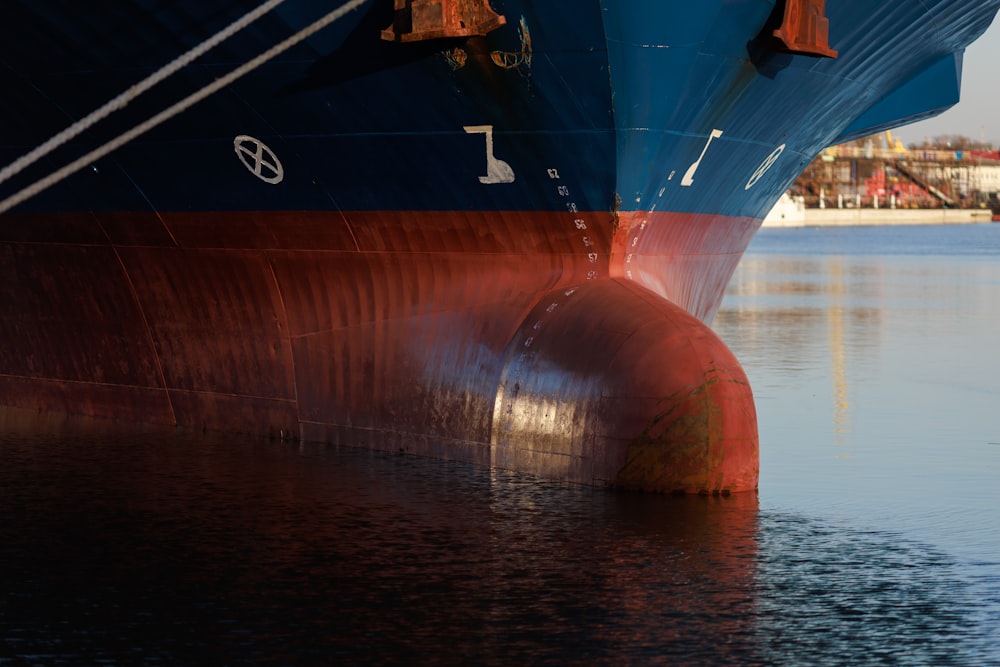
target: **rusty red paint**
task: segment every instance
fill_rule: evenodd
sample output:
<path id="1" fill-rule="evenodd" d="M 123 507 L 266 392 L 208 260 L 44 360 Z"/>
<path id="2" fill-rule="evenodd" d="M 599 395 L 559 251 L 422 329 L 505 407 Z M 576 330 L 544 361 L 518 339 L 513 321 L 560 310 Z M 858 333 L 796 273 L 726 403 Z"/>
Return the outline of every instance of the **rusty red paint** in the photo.
<path id="1" fill-rule="evenodd" d="M 825 15 L 825 0 L 785 0 L 782 24 L 773 33 L 787 51 L 798 54 L 834 58 L 838 57 L 837 51 L 829 47 L 829 22 Z"/>
<path id="2" fill-rule="evenodd" d="M 712 313 L 756 222 L 703 215 L 691 233 L 670 232 L 691 220 L 664 214 L 638 220 L 605 212 L 508 212 L 485 221 L 483 212 L 365 212 L 48 214 L 7 216 L 0 240 L 0 405 L 133 421 L 343 443 L 506 467 L 585 483 L 663 491 L 722 493 L 754 489 L 757 477 L 757 436 L 752 397 L 741 370 L 727 348 L 693 312 Z M 658 264 L 697 260 L 710 288 L 696 293 L 645 281 Z M 626 249 L 647 270 L 626 278 Z M 587 244 L 580 237 L 576 221 L 586 220 Z M 700 251 L 707 239 L 717 239 L 710 254 Z"/>
<path id="3" fill-rule="evenodd" d="M 726 493 L 756 489 L 758 466 L 756 414 L 750 387 L 736 359 L 720 339 L 701 321 L 632 281 L 613 279 L 589 282 L 573 290 L 556 290 L 543 297 L 510 343 L 493 419 L 493 464 L 581 482 L 661 492 Z"/>
<path id="4" fill-rule="evenodd" d="M 444 38 L 467 37 L 477 35 L 484 35 L 506 24 L 505 17 L 494 12 L 489 5 L 489 0 L 395 0 L 394 7 L 395 11 L 393 23 L 381 33 L 384 40 L 405 42 Z"/>

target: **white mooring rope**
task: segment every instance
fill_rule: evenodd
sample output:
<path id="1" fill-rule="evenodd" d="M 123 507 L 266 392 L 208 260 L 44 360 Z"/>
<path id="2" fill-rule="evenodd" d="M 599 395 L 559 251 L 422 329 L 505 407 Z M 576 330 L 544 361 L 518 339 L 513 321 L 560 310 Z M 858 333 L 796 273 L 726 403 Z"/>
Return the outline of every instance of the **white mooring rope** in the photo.
<path id="1" fill-rule="evenodd" d="M 339 7 L 222 77 L 88 153 L 0 202 L 0 215 L 64 179 L 89 164 L 103 157 L 218 91 L 361 6 L 370 0 L 350 0 Z M 270 0 L 258 8 L 159 70 L 32 151 L 0 171 L 0 184 L 62 144 L 81 133 L 100 120 L 126 105 L 133 99 L 192 61 L 209 49 L 243 28 L 286 0 Z"/>
<path id="2" fill-rule="evenodd" d="M 0 184 L 16 175 L 32 164 L 68 141 L 74 138 L 111 114 L 123 108 L 136 98 L 187 65 L 212 48 L 247 26 L 286 0 L 270 0 L 255 10 L 245 15 L 219 32 L 142 80 L 97 109 L 4 168 L 0 172 Z"/>

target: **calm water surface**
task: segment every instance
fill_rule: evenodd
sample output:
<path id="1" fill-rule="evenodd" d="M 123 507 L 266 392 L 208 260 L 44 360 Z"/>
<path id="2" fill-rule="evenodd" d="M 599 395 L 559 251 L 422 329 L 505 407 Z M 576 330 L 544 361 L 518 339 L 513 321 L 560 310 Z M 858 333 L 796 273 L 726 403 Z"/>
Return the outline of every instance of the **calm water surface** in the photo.
<path id="1" fill-rule="evenodd" d="M 760 493 L 724 498 L 665 498 L 610 493 L 456 464 L 310 445 L 153 430 L 125 433 L 53 422 L 0 431 L 0 665 L 383 664 L 1000 665 L 1000 225 L 762 230 L 736 274 L 714 326 L 742 360 L 757 394 L 762 458 Z"/>

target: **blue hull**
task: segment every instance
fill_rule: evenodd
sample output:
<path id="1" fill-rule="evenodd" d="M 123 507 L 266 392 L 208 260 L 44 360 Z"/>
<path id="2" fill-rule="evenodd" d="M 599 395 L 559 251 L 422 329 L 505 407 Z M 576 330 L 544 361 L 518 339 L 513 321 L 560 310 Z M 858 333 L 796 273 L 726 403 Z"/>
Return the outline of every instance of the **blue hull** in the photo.
<path id="1" fill-rule="evenodd" d="M 23 210 L 552 210 L 565 205 L 547 189 L 547 169 L 573 176 L 573 200 L 581 210 L 661 210 L 761 217 L 816 153 L 839 140 L 933 114 L 956 101 L 962 48 L 988 27 L 998 3 L 957 0 L 875 7 L 865 2 L 833 2 L 827 11 L 838 59 L 818 59 L 779 52 L 759 44 L 775 3 L 757 0 L 732 3 L 580 2 L 569 13 L 559 2 L 493 2 L 508 24 L 482 37 L 398 44 L 377 39 L 378 30 L 391 22 L 391 3 L 373 1 L 226 89 L 28 204 Z M 253 6 L 232 0 L 174 3 L 169 11 L 112 1 L 72 11 L 40 1 L 6 7 L 1 36 L 5 45 L 4 103 L 0 109 L 0 164 L 12 161 Z M 328 3 L 296 0 L 240 33 L 22 178 L 5 186 L 5 193 L 111 137 L 250 59 L 328 10 Z M 259 139 L 280 159 L 285 175 L 279 189 L 252 180 L 234 157 L 233 138 L 242 134 Z M 484 135 L 462 129 L 471 126 L 491 127 L 494 154 L 512 167 L 515 182 L 494 187 L 478 186 L 485 169 Z M 700 158 L 696 186 L 683 187 L 682 176 Z M 505 66 L 494 63 L 494 54 L 504 54 Z"/>

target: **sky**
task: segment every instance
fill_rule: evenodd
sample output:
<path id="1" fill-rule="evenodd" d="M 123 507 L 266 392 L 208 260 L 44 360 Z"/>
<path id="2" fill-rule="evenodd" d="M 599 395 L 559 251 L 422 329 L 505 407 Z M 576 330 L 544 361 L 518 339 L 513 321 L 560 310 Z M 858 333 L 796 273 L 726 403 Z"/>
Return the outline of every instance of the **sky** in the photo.
<path id="1" fill-rule="evenodd" d="M 975 42 L 967 48 L 964 59 L 960 102 L 937 117 L 893 130 L 893 134 L 902 140 L 904 144 L 921 143 L 927 138 L 945 135 L 960 135 L 992 143 L 994 147 L 1000 147 L 1000 73 L 997 68 L 1000 63 L 1000 19 L 995 19 L 990 28 Z"/>

